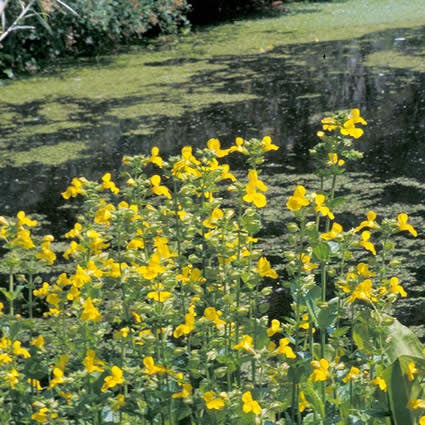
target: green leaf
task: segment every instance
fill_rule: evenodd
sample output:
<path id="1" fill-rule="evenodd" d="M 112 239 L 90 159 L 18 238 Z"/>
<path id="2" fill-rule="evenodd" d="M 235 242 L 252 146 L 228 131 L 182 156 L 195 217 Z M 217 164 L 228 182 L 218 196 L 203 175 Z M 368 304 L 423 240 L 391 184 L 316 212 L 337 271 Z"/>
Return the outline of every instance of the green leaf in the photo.
<path id="1" fill-rule="evenodd" d="M 329 200 L 328 203 L 329 208 L 332 210 L 340 205 L 344 204 L 347 200 L 345 197 L 336 197 L 332 200 Z"/>
<path id="2" fill-rule="evenodd" d="M 322 262 L 327 262 L 329 258 L 330 254 L 330 249 L 328 245 L 328 244 L 321 242 L 319 244 L 314 247 L 313 248 L 313 253 L 316 258 Z"/>
<path id="3" fill-rule="evenodd" d="M 317 318 L 317 324 L 320 329 L 325 329 L 330 326 L 335 322 L 337 315 L 338 306 L 337 301 L 331 300 L 326 303 L 324 303 L 320 306 Z"/>

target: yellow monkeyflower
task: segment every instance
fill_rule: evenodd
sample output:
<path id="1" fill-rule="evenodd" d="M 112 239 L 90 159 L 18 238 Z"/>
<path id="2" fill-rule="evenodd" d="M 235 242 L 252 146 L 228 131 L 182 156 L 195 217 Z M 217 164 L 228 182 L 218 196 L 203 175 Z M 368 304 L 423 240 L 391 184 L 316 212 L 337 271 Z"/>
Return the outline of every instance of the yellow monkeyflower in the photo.
<path id="1" fill-rule="evenodd" d="M 39 380 L 37 379 L 32 378 L 28 378 L 27 381 L 27 383 L 31 385 L 36 391 L 42 391 L 43 389 Z"/>
<path id="2" fill-rule="evenodd" d="M 322 194 L 316 194 L 314 200 L 316 204 L 315 211 L 320 213 L 322 216 L 326 216 L 330 219 L 332 220 L 334 219 L 334 215 L 331 211 L 327 206 L 323 205 L 326 199 L 326 196 Z"/>
<path id="3" fill-rule="evenodd" d="M 332 153 L 328 153 L 328 163 L 330 166 L 335 165 L 342 167 L 345 163 L 346 162 L 342 159 L 339 159 L 338 154 L 336 153 L 330 152 Z"/>
<path id="4" fill-rule="evenodd" d="M 375 221 L 376 217 L 376 213 L 373 211 L 369 211 L 367 214 L 367 220 L 361 222 L 360 225 L 355 228 L 355 232 L 357 232 L 361 230 L 366 227 L 373 229 L 379 229 L 379 226 L 377 222 Z"/>
<path id="5" fill-rule="evenodd" d="M 124 394 L 118 394 L 114 402 L 113 402 L 111 406 L 114 411 L 115 411 L 119 410 L 123 405 L 124 407 L 125 402 L 125 398 Z"/>
<path id="6" fill-rule="evenodd" d="M 31 356 L 28 350 L 22 347 L 21 346 L 21 342 L 19 341 L 14 341 L 12 345 L 13 350 L 13 354 L 21 356 L 24 358 L 30 358 Z"/>
<path id="7" fill-rule="evenodd" d="M 17 214 L 17 224 L 19 227 L 24 226 L 32 227 L 36 226 L 38 222 L 35 220 L 30 219 L 25 213 L 24 211 L 19 211 Z"/>
<path id="8" fill-rule="evenodd" d="M 221 145 L 219 140 L 215 138 L 212 138 L 208 140 L 207 145 L 208 149 L 212 151 L 218 158 L 221 158 L 226 156 L 230 153 L 230 149 L 224 149 L 226 150 L 221 149 Z"/>
<path id="9" fill-rule="evenodd" d="M 251 412 L 256 415 L 260 415 L 262 413 L 262 409 L 260 405 L 257 401 L 252 398 L 252 395 L 250 391 L 246 391 L 242 396 L 242 400 L 243 404 L 242 408 L 244 413 L 251 413 Z"/>
<path id="10" fill-rule="evenodd" d="M 87 321 L 100 321 L 102 317 L 98 309 L 95 307 L 91 298 L 87 298 L 84 302 L 83 307 L 83 311 L 81 315 L 81 319 Z"/>
<path id="11" fill-rule="evenodd" d="M 293 195 L 289 197 L 287 202 L 286 205 L 289 210 L 294 211 L 298 211 L 304 207 L 309 205 L 310 201 L 305 197 L 306 191 L 305 187 L 301 185 L 298 185 L 295 189 Z"/>
<path id="12" fill-rule="evenodd" d="M 347 383 L 356 379 L 360 374 L 360 369 L 354 366 L 352 366 L 347 374 L 342 380 L 342 382 Z"/>
<path id="13" fill-rule="evenodd" d="M 421 416 L 419 419 L 419 425 L 425 425 L 425 416 Z"/>
<path id="14" fill-rule="evenodd" d="M 149 356 L 143 359 L 143 363 L 145 367 L 146 368 L 142 371 L 148 375 L 152 375 L 160 373 L 168 373 L 167 369 L 160 365 L 155 365 L 155 363 L 153 357 Z"/>
<path id="15" fill-rule="evenodd" d="M 358 264 L 356 267 L 358 275 L 362 277 L 373 277 L 377 274 L 369 270 L 369 266 L 365 263 L 361 262 L 362 263 L 358 263 Z"/>
<path id="16" fill-rule="evenodd" d="M 397 294 L 400 294 L 401 297 L 406 297 L 407 295 L 406 291 L 404 289 L 399 283 L 399 279 L 396 277 L 392 277 L 390 280 L 390 285 L 389 292 Z"/>
<path id="17" fill-rule="evenodd" d="M 361 235 L 360 245 L 365 249 L 369 251 L 374 255 L 376 256 L 376 250 L 374 244 L 371 242 L 369 240 L 371 236 L 371 232 L 367 231 L 363 231 Z"/>
<path id="18" fill-rule="evenodd" d="M 386 392 L 387 390 L 387 386 L 386 382 L 383 378 L 379 377 L 377 377 L 371 381 L 371 384 L 377 385 L 381 391 Z"/>
<path id="19" fill-rule="evenodd" d="M 147 298 L 162 303 L 172 296 L 172 293 L 163 289 L 163 285 L 160 283 L 158 283 L 153 286 L 153 290 L 147 293 Z"/>
<path id="20" fill-rule="evenodd" d="M 39 336 L 31 340 L 30 345 L 36 346 L 38 349 L 43 350 L 45 342 L 44 337 L 41 335 L 39 335 Z"/>
<path id="21" fill-rule="evenodd" d="M 190 397 L 192 394 L 193 389 L 191 384 L 189 383 L 183 383 L 182 386 L 182 390 L 179 392 L 172 394 L 172 398 L 176 399 L 177 398 L 181 398 L 185 399 Z"/>
<path id="22" fill-rule="evenodd" d="M 81 178 L 73 178 L 71 182 L 71 184 L 66 190 L 66 191 L 61 193 L 62 197 L 67 200 L 80 194 L 85 194 L 84 187 L 88 182 L 84 177 L 79 177 Z"/>
<path id="23" fill-rule="evenodd" d="M 264 152 L 272 151 L 278 150 L 279 148 L 278 146 L 272 143 L 272 140 L 270 136 L 264 136 L 262 140 L 262 147 Z"/>
<path id="24" fill-rule="evenodd" d="M 163 164 L 163 160 L 159 155 L 159 148 L 155 146 L 151 148 L 151 156 L 148 161 L 156 165 L 161 168 L 162 168 Z"/>
<path id="25" fill-rule="evenodd" d="M 53 379 L 51 379 L 50 383 L 49 388 L 52 388 L 59 384 L 61 384 L 65 382 L 64 377 L 64 373 L 62 369 L 58 367 L 55 367 L 53 370 Z"/>
<path id="26" fill-rule="evenodd" d="M 262 208 L 266 205 L 267 201 L 265 195 L 257 191 L 257 189 L 262 192 L 264 192 L 268 190 L 267 186 L 260 180 L 259 181 L 258 175 L 256 170 L 248 170 L 248 182 L 246 186 L 246 193 L 243 198 L 244 202 L 252 203 L 258 208 Z"/>
<path id="27" fill-rule="evenodd" d="M 329 366 L 329 362 L 325 359 L 321 358 L 319 361 L 315 360 L 311 361 L 311 365 L 312 365 L 314 369 L 312 373 L 309 377 L 308 379 L 311 381 L 316 382 L 320 382 L 325 381 L 330 377 Z"/>
<path id="28" fill-rule="evenodd" d="M 211 213 L 210 217 L 206 219 L 202 222 L 203 225 L 208 228 L 213 229 L 217 228 L 218 224 L 218 221 L 224 218 L 224 211 L 219 208 L 214 208 L 214 209 Z"/>
<path id="29" fill-rule="evenodd" d="M 282 332 L 283 330 L 283 329 L 279 320 L 275 319 L 273 319 L 271 323 L 271 325 L 266 331 L 268 336 L 270 337 L 279 332 Z"/>
<path id="30" fill-rule="evenodd" d="M 413 381 L 415 379 L 414 376 L 420 371 L 416 368 L 416 364 L 412 361 L 408 363 L 408 368 L 407 373 L 408 379 L 409 381 Z"/>
<path id="31" fill-rule="evenodd" d="M 331 117 L 326 117 L 321 120 L 321 121 L 323 128 L 323 130 L 328 131 L 332 131 L 338 128 L 337 122 L 336 122 L 335 118 Z M 324 136 L 320 136 L 318 137 L 322 137 Z"/>
<path id="32" fill-rule="evenodd" d="M 303 265 L 302 266 L 302 270 L 305 271 L 310 271 L 315 269 L 318 268 L 318 264 L 312 263 L 311 262 L 311 257 L 308 255 L 304 253 L 301 253 L 299 257 Z"/>
<path id="33" fill-rule="evenodd" d="M 208 391 L 203 394 L 203 398 L 205 402 L 207 409 L 214 410 L 220 410 L 224 408 L 225 404 L 225 398 L 220 395 L 222 394 L 219 395 L 213 391 Z"/>
<path id="34" fill-rule="evenodd" d="M 328 232 L 321 234 L 321 238 L 325 240 L 333 240 L 339 237 L 339 236 L 343 231 L 343 229 L 341 225 L 335 222 L 332 225 L 331 229 Z"/>
<path id="35" fill-rule="evenodd" d="M 20 375 L 18 371 L 14 368 L 13 368 L 8 372 L 6 374 L 6 378 L 11 389 L 14 389 L 19 382 L 19 377 Z"/>
<path id="36" fill-rule="evenodd" d="M 264 257 L 260 257 L 260 258 L 257 263 L 256 271 L 260 276 L 265 277 L 269 277 L 274 279 L 278 279 L 278 275 L 275 270 L 271 268 L 271 265 L 269 261 Z"/>
<path id="37" fill-rule="evenodd" d="M 106 173 L 102 178 L 102 183 L 101 188 L 104 189 L 109 189 L 112 193 L 117 194 L 118 194 L 120 190 L 119 189 L 111 179 L 111 177 L 112 177 L 110 173 Z"/>
<path id="38" fill-rule="evenodd" d="M 222 312 L 218 310 L 217 310 L 213 307 L 206 307 L 204 311 L 204 317 L 206 318 L 214 323 L 217 329 L 221 329 L 225 326 L 226 322 L 225 320 L 220 319 Z"/>
<path id="39" fill-rule="evenodd" d="M 173 333 L 174 338 L 179 338 L 182 336 L 187 335 L 193 331 L 195 327 L 195 320 L 196 314 L 194 310 L 194 305 L 193 305 L 189 307 L 189 310 L 187 314 L 185 314 L 185 323 L 177 326 Z"/>
<path id="40" fill-rule="evenodd" d="M 310 403 L 306 399 L 304 391 L 300 391 L 299 396 L 299 400 L 298 409 L 300 413 L 304 412 L 305 409 L 309 407 L 310 407 Z"/>
<path id="41" fill-rule="evenodd" d="M 150 180 L 152 187 L 152 192 L 158 196 L 162 195 L 166 197 L 167 199 L 171 199 L 172 197 L 170 193 L 168 188 L 165 186 L 160 184 L 161 182 L 161 177 L 158 175 L 153 175 L 150 179 Z"/>
<path id="42" fill-rule="evenodd" d="M 274 353 L 284 355 L 287 359 L 292 359 L 296 358 L 296 355 L 292 349 L 289 345 L 290 341 L 289 342 L 289 338 L 281 338 L 279 341 L 279 346 Z"/>
<path id="43" fill-rule="evenodd" d="M 242 338 L 242 340 L 240 342 L 233 346 L 233 349 L 238 350 L 244 350 L 250 353 L 255 353 L 253 346 L 253 339 L 251 336 L 247 335 L 243 335 Z"/>
<path id="44" fill-rule="evenodd" d="M 87 352 L 86 356 L 83 360 L 83 364 L 89 374 L 95 372 L 102 372 L 105 370 L 102 366 L 106 363 L 96 357 L 96 354 L 94 350 L 90 349 Z"/>
<path id="45" fill-rule="evenodd" d="M 104 392 L 116 386 L 124 383 L 123 373 L 122 369 L 117 366 L 113 365 L 111 369 L 111 375 L 105 377 L 104 379 L 104 383 L 102 386 L 101 391 Z"/>
<path id="46" fill-rule="evenodd" d="M 343 125 L 340 129 L 341 134 L 350 136 L 356 139 L 362 136 L 364 132 L 363 129 L 354 126 L 359 123 L 363 125 L 367 125 L 367 123 L 360 115 L 360 110 L 357 108 L 353 108 L 349 116 L 349 119 L 345 121 Z"/>
<path id="47" fill-rule="evenodd" d="M 44 423 L 48 422 L 50 418 L 49 418 L 48 414 L 49 410 L 47 407 L 43 407 L 38 410 L 38 411 L 33 414 L 32 414 L 31 418 L 35 421 L 40 423 Z"/>
<path id="48" fill-rule="evenodd" d="M 368 279 L 366 279 L 357 285 L 351 295 L 347 300 L 347 302 L 351 303 L 355 301 L 357 299 L 372 303 L 377 301 L 377 298 L 373 295 L 372 290 L 372 280 Z"/>
<path id="49" fill-rule="evenodd" d="M 147 266 L 141 266 L 136 269 L 144 278 L 148 280 L 152 280 L 157 277 L 160 273 L 162 273 L 167 269 L 163 266 L 161 266 L 160 261 L 161 263 L 161 258 L 159 254 L 155 253 L 150 256 L 149 262 Z"/>
<path id="50" fill-rule="evenodd" d="M 408 215 L 404 213 L 400 213 L 397 217 L 398 223 L 398 227 L 400 231 L 407 231 L 413 235 L 411 236 L 417 237 L 417 232 L 412 225 L 408 224 Z"/>
<path id="51" fill-rule="evenodd" d="M 409 401 L 407 407 L 411 409 L 418 410 L 418 409 L 425 410 L 425 400 L 423 399 L 415 399 Z"/>

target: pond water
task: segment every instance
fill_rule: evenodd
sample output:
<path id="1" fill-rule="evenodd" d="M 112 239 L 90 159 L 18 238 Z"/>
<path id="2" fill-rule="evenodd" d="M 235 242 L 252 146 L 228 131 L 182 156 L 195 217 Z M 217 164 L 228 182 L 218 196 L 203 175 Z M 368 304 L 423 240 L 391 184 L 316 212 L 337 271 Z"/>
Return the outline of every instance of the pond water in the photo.
<path id="1" fill-rule="evenodd" d="M 383 212 L 393 212 L 406 208 L 422 235 L 414 243 L 410 239 L 404 253 L 416 257 L 410 268 L 411 287 L 416 299 L 415 306 L 409 306 L 411 324 L 423 324 L 425 264 L 424 244 L 425 214 L 425 27 L 384 30 L 349 40 L 331 41 L 265 47 L 263 52 L 239 56 L 229 55 L 215 56 L 189 79 L 158 86 L 158 90 L 176 90 L 188 97 L 207 93 L 210 98 L 208 104 L 195 110 L 186 110 L 178 96 L 168 107 L 180 109 L 175 115 L 137 113 L 138 104 L 162 101 L 142 92 L 117 99 L 91 99 L 68 96 L 14 104 L 12 98 L 0 102 L 1 112 L 23 117 L 19 122 L 0 127 L 0 140 L 9 140 L 11 150 L 31 146 L 34 157 L 22 165 L 5 160 L 0 169 L 0 214 L 9 215 L 21 209 L 46 215 L 54 230 L 66 220 L 66 227 L 72 226 L 72 218 L 60 206 L 64 203 L 60 195 L 74 175 L 98 178 L 106 171 L 118 172 L 123 154 L 149 153 L 152 145 L 158 145 L 163 155 L 175 153 L 184 145 L 203 145 L 210 137 L 218 137 L 224 145 L 232 143 L 236 136 L 247 138 L 268 135 L 282 148 L 272 158 L 266 170 L 279 193 L 275 203 L 283 205 L 283 198 L 304 175 L 308 177 L 312 167 L 307 151 L 316 141 L 315 135 L 324 112 L 358 107 L 368 122 L 364 137 L 358 142 L 360 150 L 365 151 L 365 158 L 349 168 L 357 174 L 345 183 L 346 190 L 362 187 L 365 192 L 360 200 L 362 211 L 357 204 L 348 208 L 353 217 L 361 217 L 369 206 Z M 45 124 L 42 111 L 50 102 L 59 102 L 65 110 L 71 110 L 69 122 L 61 128 L 32 136 L 30 127 Z M 82 152 L 67 161 L 53 161 L 43 158 L 43 145 L 58 144 L 58 156 L 68 154 L 75 140 L 89 141 Z M 181 58 L 147 62 L 143 65 L 160 74 L 171 67 L 184 68 L 197 66 L 197 58 Z M 266 217 L 270 225 L 269 234 L 283 233 L 275 217 Z M 134 107 L 135 113 L 119 116 L 111 112 L 124 105 Z M 242 100 L 228 102 L 229 95 L 241 96 Z M 13 142 L 18 127 L 21 132 L 20 140 Z M 73 126 L 73 121 L 85 124 Z"/>

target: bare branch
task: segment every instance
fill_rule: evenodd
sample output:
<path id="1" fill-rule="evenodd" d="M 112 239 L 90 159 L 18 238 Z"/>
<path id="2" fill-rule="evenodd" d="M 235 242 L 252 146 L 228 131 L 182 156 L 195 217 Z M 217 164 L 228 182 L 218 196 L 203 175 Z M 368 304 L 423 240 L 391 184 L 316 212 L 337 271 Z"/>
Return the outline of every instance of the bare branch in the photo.
<path id="1" fill-rule="evenodd" d="M 19 22 L 23 19 L 24 19 L 27 14 L 32 7 L 35 2 L 35 0 L 31 0 L 25 7 L 11 25 L 0 36 L 0 43 L 12 32 L 16 30 L 17 27 L 19 27 Z"/>

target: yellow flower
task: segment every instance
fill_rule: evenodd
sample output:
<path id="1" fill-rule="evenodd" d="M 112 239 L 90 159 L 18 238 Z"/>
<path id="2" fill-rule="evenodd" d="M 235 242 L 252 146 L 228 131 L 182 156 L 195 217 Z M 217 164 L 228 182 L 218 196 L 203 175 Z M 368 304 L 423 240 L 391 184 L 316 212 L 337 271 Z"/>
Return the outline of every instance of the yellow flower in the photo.
<path id="1" fill-rule="evenodd" d="M 404 213 L 400 213 L 397 217 L 398 223 L 398 227 L 400 231 L 407 231 L 413 235 L 415 237 L 417 237 L 417 232 L 412 225 L 408 224 L 408 215 Z"/>
<path id="2" fill-rule="evenodd" d="M 343 229 L 341 225 L 335 222 L 332 225 L 331 230 L 328 232 L 321 234 L 321 238 L 325 240 L 333 240 L 337 238 L 343 231 Z"/>
<path id="3" fill-rule="evenodd" d="M 356 233 L 357 232 L 361 230 L 365 227 L 367 227 L 373 229 L 379 229 L 379 225 L 377 224 L 375 220 L 376 218 L 376 213 L 373 211 L 369 211 L 367 214 L 367 220 L 361 222 L 360 225 L 355 228 Z"/>
<path id="4" fill-rule="evenodd" d="M 208 391 L 203 394 L 203 398 L 205 402 L 207 409 L 214 410 L 219 410 L 223 409 L 225 405 L 225 401 L 224 398 L 219 395 L 218 395 L 213 391 Z"/>
<path id="5" fill-rule="evenodd" d="M 134 249 L 143 249 L 144 247 L 144 240 L 141 238 L 132 238 L 128 243 L 126 248 L 129 250 Z"/>
<path id="6" fill-rule="evenodd" d="M 114 402 L 111 407 L 115 411 L 119 410 L 123 405 L 124 407 L 125 401 L 125 396 L 122 394 L 118 394 Z"/>
<path id="7" fill-rule="evenodd" d="M 287 358 L 292 359 L 296 358 L 296 355 L 292 349 L 289 345 L 289 338 L 281 338 L 279 341 L 279 346 L 276 350 L 276 354 L 280 354 L 283 355 Z"/>
<path id="8" fill-rule="evenodd" d="M 257 263 L 256 271 L 260 276 L 265 277 L 269 277 L 274 279 L 278 278 L 278 274 L 275 270 L 271 268 L 271 265 L 269 261 L 264 257 L 260 257 L 260 258 Z"/>
<path id="9" fill-rule="evenodd" d="M 43 350 L 45 342 L 44 337 L 41 335 L 39 335 L 39 336 L 31 340 L 30 344 L 37 347 L 38 349 Z"/>
<path id="10" fill-rule="evenodd" d="M 312 365 L 314 369 L 312 373 L 308 379 L 311 381 L 316 382 L 326 381 L 330 376 L 329 367 L 329 362 L 325 359 L 321 358 L 319 361 L 315 360 L 311 361 L 311 365 Z"/>
<path id="11" fill-rule="evenodd" d="M 310 404 L 307 400 L 303 391 L 300 391 L 299 398 L 299 403 L 298 408 L 300 413 L 304 412 L 304 410 L 310 406 Z"/>
<path id="12" fill-rule="evenodd" d="M 339 128 L 342 135 L 347 135 L 351 136 L 356 139 L 363 135 L 363 129 L 355 127 L 355 124 L 359 123 L 363 125 L 367 125 L 367 123 L 360 115 L 360 109 L 356 108 L 352 110 L 348 120 L 344 122 L 343 127 Z"/>
<path id="13" fill-rule="evenodd" d="M 257 189 L 263 192 L 268 190 L 267 186 L 260 180 L 258 179 L 258 175 L 256 170 L 249 170 L 248 175 L 248 182 L 246 186 L 246 194 L 243 198 L 244 202 L 252 203 L 258 208 L 262 208 L 266 206 L 267 201 L 265 195 L 257 191 Z"/>
<path id="14" fill-rule="evenodd" d="M 11 389 L 14 389 L 19 382 L 19 378 L 20 374 L 19 373 L 15 368 L 13 368 L 6 374 L 6 378 L 8 382 Z"/>
<path id="15" fill-rule="evenodd" d="M 260 405 L 257 401 L 252 398 L 252 395 L 250 391 L 246 391 L 242 396 L 243 406 L 242 408 L 244 413 L 248 413 L 252 412 L 256 415 L 260 415 L 262 412 L 262 410 Z"/>
<path id="16" fill-rule="evenodd" d="M 42 391 L 43 389 L 39 380 L 31 378 L 28 378 L 27 381 L 27 383 L 31 385 L 36 391 Z"/>
<path id="17" fill-rule="evenodd" d="M 419 419 L 419 425 L 425 425 L 425 416 L 421 416 Z"/>
<path id="18" fill-rule="evenodd" d="M 271 325 L 267 330 L 267 335 L 270 337 L 279 332 L 282 332 L 283 329 L 279 320 L 273 319 L 271 323 Z"/>
<path id="19" fill-rule="evenodd" d="M 30 417 L 37 422 L 41 423 L 45 423 L 49 421 L 49 418 L 48 413 L 49 409 L 46 407 L 42 407 L 44 408 L 41 408 Z"/>
<path id="20" fill-rule="evenodd" d="M 111 371 L 111 375 L 105 377 L 104 379 L 104 383 L 102 386 L 101 391 L 104 392 L 116 386 L 124 383 L 123 372 L 118 366 L 112 366 Z"/>
<path id="21" fill-rule="evenodd" d="M 392 277 L 390 280 L 390 285 L 389 292 L 397 294 L 400 294 L 401 297 L 406 297 L 407 295 L 406 291 L 404 289 L 399 283 L 399 279 L 396 277 Z"/>
<path id="22" fill-rule="evenodd" d="M 61 193 L 62 197 L 67 200 L 71 198 L 71 197 L 75 197 L 79 194 L 85 194 L 84 187 L 88 182 L 87 181 L 84 177 L 79 177 L 81 178 L 73 178 L 71 182 L 71 184 L 66 190 L 66 191 Z"/>
<path id="23" fill-rule="evenodd" d="M 220 318 L 222 314 L 222 312 L 217 310 L 213 307 L 206 307 L 204 311 L 204 317 L 206 318 L 214 323 L 217 329 L 221 329 L 225 326 L 226 322 Z"/>
<path id="24" fill-rule="evenodd" d="M 337 153 L 328 153 L 328 163 L 330 166 L 335 165 L 342 167 L 345 163 L 346 162 L 342 159 L 339 159 Z"/>
<path id="25" fill-rule="evenodd" d="M 309 205 L 310 201 L 306 198 L 305 199 L 306 190 L 304 186 L 300 185 L 298 185 L 295 190 L 293 195 L 289 197 L 287 202 L 286 205 L 289 210 L 294 211 L 298 211 L 302 208 Z"/>
<path id="26" fill-rule="evenodd" d="M 143 359 L 143 363 L 145 367 L 144 372 L 145 373 L 149 375 L 152 375 L 160 373 L 167 373 L 168 371 L 167 369 L 160 365 L 155 365 L 155 363 L 153 357 L 149 356 Z"/>
<path id="27" fill-rule="evenodd" d="M 211 213 L 210 217 L 204 220 L 202 223 L 205 227 L 207 227 L 211 229 L 215 229 L 218 225 L 218 221 L 222 219 L 224 216 L 224 211 L 219 208 L 214 208 L 214 209 Z"/>
<path id="28" fill-rule="evenodd" d="M 372 293 L 372 280 L 368 279 L 366 279 L 357 285 L 350 297 L 347 300 L 347 302 L 351 303 L 355 301 L 357 299 L 372 303 L 377 301 L 377 299 Z"/>
<path id="29" fill-rule="evenodd" d="M 21 342 L 19 341 L 14 341 L 12 345 L 13 351 L 14 354 L 17 355 L 21 356 L 25 358 L 30 358 L 31 356 L 28 350 L 22 347 L 21 346 Z"/>
<path id="30" fill-rule="evenodd" d="M 233 346 L 233 349 L 238 350 L 244 350 L 250 353 L 255 353 L 254 349 L 253 348 L 253 339 L 251 336 L 247 335 L 243 335 L 242 338 L 242 340 L 237 344 Z"/>
<path id="31" fill-rule="evenodd" d="M 17 219 L 18 217 L 17 224 L 19 227 L 24 226 L 32 227 L 36 226 L 38 222 L 36 220 L 32 220 L 28 217 L 26 215 L 24 211 L 19 211 L 17 214 Z"/>
<path id="32" fill-rule="evenodd" d="M 360 244 L 363 248 L 369 251 L 374 255 L 376 255 L 376 251 L 375 247 L 373 243 L 369 241 L 371 234 L 369 231 L 363 231 L 361 235 L 361 239 Z"/>
<path id="33" fill-rule="evenodd" d="M 151 148 L 151 156 L 148 161 L 156 165 L 161 168 L 162 168 L 163 164 L 163 160 L 162 159 L 159 155 L 159 148 L 155 146 Z"/>
<path id="34" fill-rule="evenodd" d="M 326 117 L 321 120 L 321 121 L 323 128 L 323 130 L 328 131 L 332 131 L 339 127 L 338 126 L 335 119 L 332 117 Z"/>
<path id="35" fill-rule="evenodd" d="M 226 149 L 226 150 L 221 149 L 221 145 L 219 140 L 215 138 L 212 138 L 208 140 L 207 145 L 208 149 L 212 151 L 218 158 L 221 158 L 226 156 L 230 153 L 230 149 Z"/>
<path id="36" fill-rule="evenodd" d="M 274 150 L 278 150 L 279 148 L 278 146 L 272 143 L 272 140 L 270 136 L 264 136 L 262 140 L 262 147 L 264 152 L 266 152 Z"/>
<path id="37" fill-rule="evenodd" d="M 356 268 L 357 268 L 357 274 L 358 272 L 359 276 L 366 277 L 373 277 L 377 274 L 369 270 L 369 266 L 365 263 L 362 263 L 362 262 L 358 264 Z"/>
<path id="38" fill-rule="evenodd" d="M 83 307 L 83 311 L 81 315 L 81 319 L 83 320 L 90 321 L 100 321 L 102 317 L 99 311 L 94 305 L 91 299 L 92 298 L 87 298 L 84 302 Z"/>
<path id="39" fill-rule="evenodd" d="M 90 349 L 87 352 L 86 356 L 83 360 L 83 364 L 89 374 L 93 372 L 102 372 L 105 370 L 102 366 L 106 363 L 101 360 L 96 358 L 96 354 L 94 350 Z"/>
<path id="40" fill-rule="evenodd" d="M 163 285 L 160 283 L 158 283 L 153 286 L 154 290 L 147 293 L 147 298 L 162 303 L 172 296 L 171 292 L 163 290 Z"/>
<path id="41" fill-rule="evenodd" d="M 347 374 L 342 380 L 342 382 L 347 383 L 354 380 L 358 377 L 360 373 L 360 369 L 354 366 L 352 366 Z"/>
<path id="42" fill-rule="evenodd" d="M 312 263 L 311 262 L 311 257 L 308 255 L 304 253 L 300 254 L 299 258 L 303 264 L 302 266 L 302 270 L 305 271 L 310 271 L 315 269 L 318 268 L 318 264 Z"/>
<path id="43" fill-rule="evenodd" d="M 371 384 L 377 385 L 381 391 L 386 392 L 387 390 L 387 386 L 386 382 L 383 378 L 379 377 L 376 377 L 375 379 L 371 381 Z"/>
<path id="44" fill-rule="evenodd" d="M 54 377 L 50 382 L 49 388 L 52 388 L 59 384 L 61 384 L 65 382 L 64 379 L 64 373 L 62 369 L 58 367 L 56 367 L 53 369 L 53 373 Z"/>
<path id="45" fill-rule="evenodd" d="M 425 409 L 425 400 L 423 399 L 415 399 L 409 401 L 407 407 L 410 407 L 408 408 L 416 410 L 421 409 Z"/>
<path id="46" fill-rule="evenodd" d="M 409 361 L 407 373 L 408 379 L 409 381 L 413 381 L 415 379 L 414 376 L 416 374 L 419 372 L 417 368 L 416 369 L 416 365 L 412 360 L 410 363 Z"/>
<path id="47" fill-rule="evenodd" d="M 167 199 L 171 199 L 172 197 L 167 187 L 163 185 L 159 184 L 161 183 L 161 177 L 158 175 L 153 175 L 150 179 L 150 180 L 152 187 L 152 192 L 158 196 L 162 195 L 166 197 Z"/>
<path id="48" fill-rule="evenodd" d="M 193 389 L 191 384 L 187 383 L 183 383 L 182 386 L 182 390 L 179 392 L 172 394 L 172 398 L 176 399 L 177 398 L 181 398 L 185 399 L 190 397 L 192 393 Z"/>
<path id="49" fill-rule="evenodd" d="M 185 323 L 178 326 L 176 328 L 174 331 L 173 335 L 175 338 L 179 338 L 184 335 L 187 335 L 193 331 L 195 327 L 195 318 L 196 314 L 194 310 L 194 306 L 193 305 L 189 307 L 189 311 L 185 316 Z"/>
<path id="50" fill-rule="evenodd" d="M 102 183 L 101 188 L 104 189 L 109 189 L 112 193 L 117 194 L 119 193 L 119 189 L 111 179 L 111 175 L 110 173 L 106 173 L 102 178 Z"/>
<path id="51" fill-rule="evenodd" d="M 166 270 L 166 268 L 160 264 L 161 259 L 159 253 L 155 253 L 150 256 L 149 262 L 147 266 L 141 266 L 136 269 L 144 278 L 148 280 L 152 280 L 158 276 L 158 275 Z"/>
<path id="52" fill-rule="evenodd" d="M 316 194 L 314 200 L 316 204 L 315 211 L 318 212 L 323 216 L 327 216 L 328 218 L 332 220 L 334 219 L 334 215 L 327 206 L 323 205 L 326 199 L 326 196 L 322 194 Z"/>

